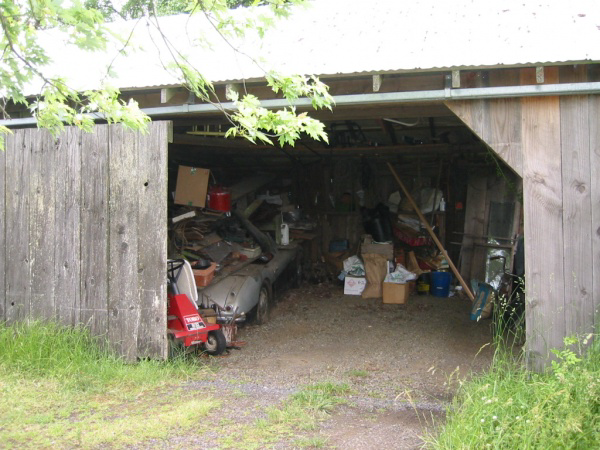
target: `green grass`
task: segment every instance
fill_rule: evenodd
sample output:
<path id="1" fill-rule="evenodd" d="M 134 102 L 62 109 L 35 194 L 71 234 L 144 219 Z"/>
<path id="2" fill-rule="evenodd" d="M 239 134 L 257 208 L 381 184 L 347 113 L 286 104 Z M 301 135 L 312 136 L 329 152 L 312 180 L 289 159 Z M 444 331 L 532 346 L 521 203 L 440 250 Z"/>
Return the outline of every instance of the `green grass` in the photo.
<path id="1" fill-rule="evenodd" d="M 252 423 L 229 430 L 229 435 L 219 440 L 219 448 L 254 449 L 269 448 L 283 439 L 290 439 L 294 442 L 295 448 L 323 448 L 326 444 L 326 439 L 319 436 L 303 436 L 302 433 L 311 432 L 317 429 L 319 422 L 325 420 L 336 406 L 345 402 L 343 395 L 349 393 L 349 387 L 345 384 L 340 384 L 329 382 L 322 382 L 307 386 L 287 398 L 280 407 L 270 407 L 265 410 L 266 417 L 259 418 Z"/>
<path id="2" fill-rule="evenodd" d="M 521 360 L 512 356 L 514 352 L 498 347 L 491 369 L 486 373 L 462 384 L 447 417 L 447 422 L 436 436 L 431 435 L 426 438 L 429 447 L 437 449 L 486 448 L 513 449 L 539 449 L 562 448 L 593 449 L 600 448 L 600 342 L 597 335 L 593 344 L 583 351 L 589 342 L 590 336 L 585 339 L 566 338 L 564 350 L 554 351 L 556 358 L 549 370 L 544 373 L 531 373 L 524 368 Z"/>
<path id="3" fill-rule="evenodd" d="M 219 406 L 219 402 L 196 392 L 191 394 L 176 386 L 185 380 L 206 377 L 210 370 L 196 361 L 180 357 L 168 362 L 150 360 L 128 364 L 108 350 L 104 342 L 91 337 L 85 329 L 63 327 L 54 323 L 32 322 L 8 326 L 0 324 L 0 447 L 45 448 L 56 447 L 60 448 L 134 445 L 154 439 L 165 439 L 175 432 L 197 426 L 198 420 Z"/>
<path id="4" fill-rule="evenodd" d="M 369 372 L 367 370 L 361 369 L 353 369 L 347 372 L 347 374 L 348 376 L 353 377 L 365 377 L 369 376 Z"/>
<path id="5" fill-rule="evenodd" d="M 327 439 L 321 436 L 312 436 L 310 437 L 302 437 L 297 439 L 293 442 L 294 448 L 324 448 L 327 444 Z"/>

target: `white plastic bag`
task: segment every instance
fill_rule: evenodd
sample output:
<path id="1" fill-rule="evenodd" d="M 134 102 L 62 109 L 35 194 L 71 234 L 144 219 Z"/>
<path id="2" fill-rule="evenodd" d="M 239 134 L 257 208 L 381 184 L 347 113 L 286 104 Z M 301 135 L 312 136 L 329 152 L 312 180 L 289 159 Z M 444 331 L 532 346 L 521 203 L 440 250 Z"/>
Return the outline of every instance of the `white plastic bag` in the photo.
<path id="1" fill-rule="evenodd" d="M 395 270 L 387 275 L 384 281 L 386 282 L 402 284 L 406 283 L 409 281 L 416 280 L 417 276 L 415 273 L 408 271 L 405 267 L 398 263 Z"/>
<path id="2" fill-rule="evenodd" d="M 351 276 L 356 276 L 360 277 L 365 275 L 365 268 L 363 262 L 359 257 L 355 255 L 348 258 L 343 262 L 343 269 L 345 273 Z"/>

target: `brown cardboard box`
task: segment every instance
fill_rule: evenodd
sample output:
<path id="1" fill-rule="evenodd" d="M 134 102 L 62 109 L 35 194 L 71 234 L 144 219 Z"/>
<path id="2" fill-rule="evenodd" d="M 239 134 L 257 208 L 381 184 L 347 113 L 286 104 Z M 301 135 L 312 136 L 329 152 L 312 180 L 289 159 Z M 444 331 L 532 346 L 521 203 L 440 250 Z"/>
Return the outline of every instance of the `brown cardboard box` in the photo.
<path id="1" fill-rule="evenodd" d="M 407 301 L 409 294 L 409 284 L 403 284 L 384 282 L 383 285 L 383 303 L 390 304 L 403 304 Z"/>
<path id="2" fill-rule="evenodd" d="M 174 202 L 177 204 L 198 207 L 205 207 L 210 173 L 209 169 L 198 168 L 185 166 L 179 166 Z"/>
<path id="3" fill-rule="evenodd" d="M 348 251 L 344 252 L 324 253 L 322 258 L 327 265 L 336 275 L 343 270 L 343 264 L 344 260 L 348 258 L 352 254 Z"/>

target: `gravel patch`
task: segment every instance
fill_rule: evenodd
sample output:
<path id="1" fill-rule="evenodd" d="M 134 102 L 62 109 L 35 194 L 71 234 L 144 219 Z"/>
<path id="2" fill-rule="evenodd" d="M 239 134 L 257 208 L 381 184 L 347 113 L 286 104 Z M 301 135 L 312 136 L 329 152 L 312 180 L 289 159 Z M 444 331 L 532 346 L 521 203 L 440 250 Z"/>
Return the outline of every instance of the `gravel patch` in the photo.
<path id="1" fill-rule="evenodd" d="M 422 444 L 421 436 L 443 422 L 445 414 L 457 386 L 457 381 L 487 368 L 491 361 L 489 324 L 469 321 L 470 302 L 459 297 L 441 298 L 412 295 L 405 305 L 384 305 L 380 300 L 343 295 L 343 288 L 337 284 L 306 285 L 285 294 L 274 308 L 269 322 L 262 326 L 245 326 L 239 332 L 238 339 L 247 343 L 240 349 L 231 349 L 225 357 L 212 359 L 218 370 L 213 380 L 192 382 L 186 386 L 193 390 L 210 390 L 223 404 L 218 413 L 219 420 L 238 424 L 249 423 L 265 415 L 266 407 L 279 405 L 292 394 L 307 385 L 325 381 L 347 384 L 350 389 L 344 397 L 346 403 L 336 409 L 317 431 L 305 435 L 325 437 L 329 448 L 352 449 L 384 448 L 389 449 L 419 448 Z M 194 448 L 216 448 L 222 428 L 193 439 Z M 283 439 L 274 448 L 294 448 L 293 440 Z"/>

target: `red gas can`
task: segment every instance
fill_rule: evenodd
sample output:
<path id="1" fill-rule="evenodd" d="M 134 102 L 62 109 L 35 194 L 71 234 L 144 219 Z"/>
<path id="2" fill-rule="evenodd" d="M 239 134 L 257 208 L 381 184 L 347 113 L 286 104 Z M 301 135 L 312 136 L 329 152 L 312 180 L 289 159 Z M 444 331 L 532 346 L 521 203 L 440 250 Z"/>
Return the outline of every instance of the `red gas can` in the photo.
<path id="1" fill-rule="evenodd" d="M 213 210 L 225 212 L 229 212 L 231 208 L 231 194 L 228 188 L 218 186 L 213 186 L 209 188 L 208 198 L 209 196 L 208 202 L 209 208 Z"/>

